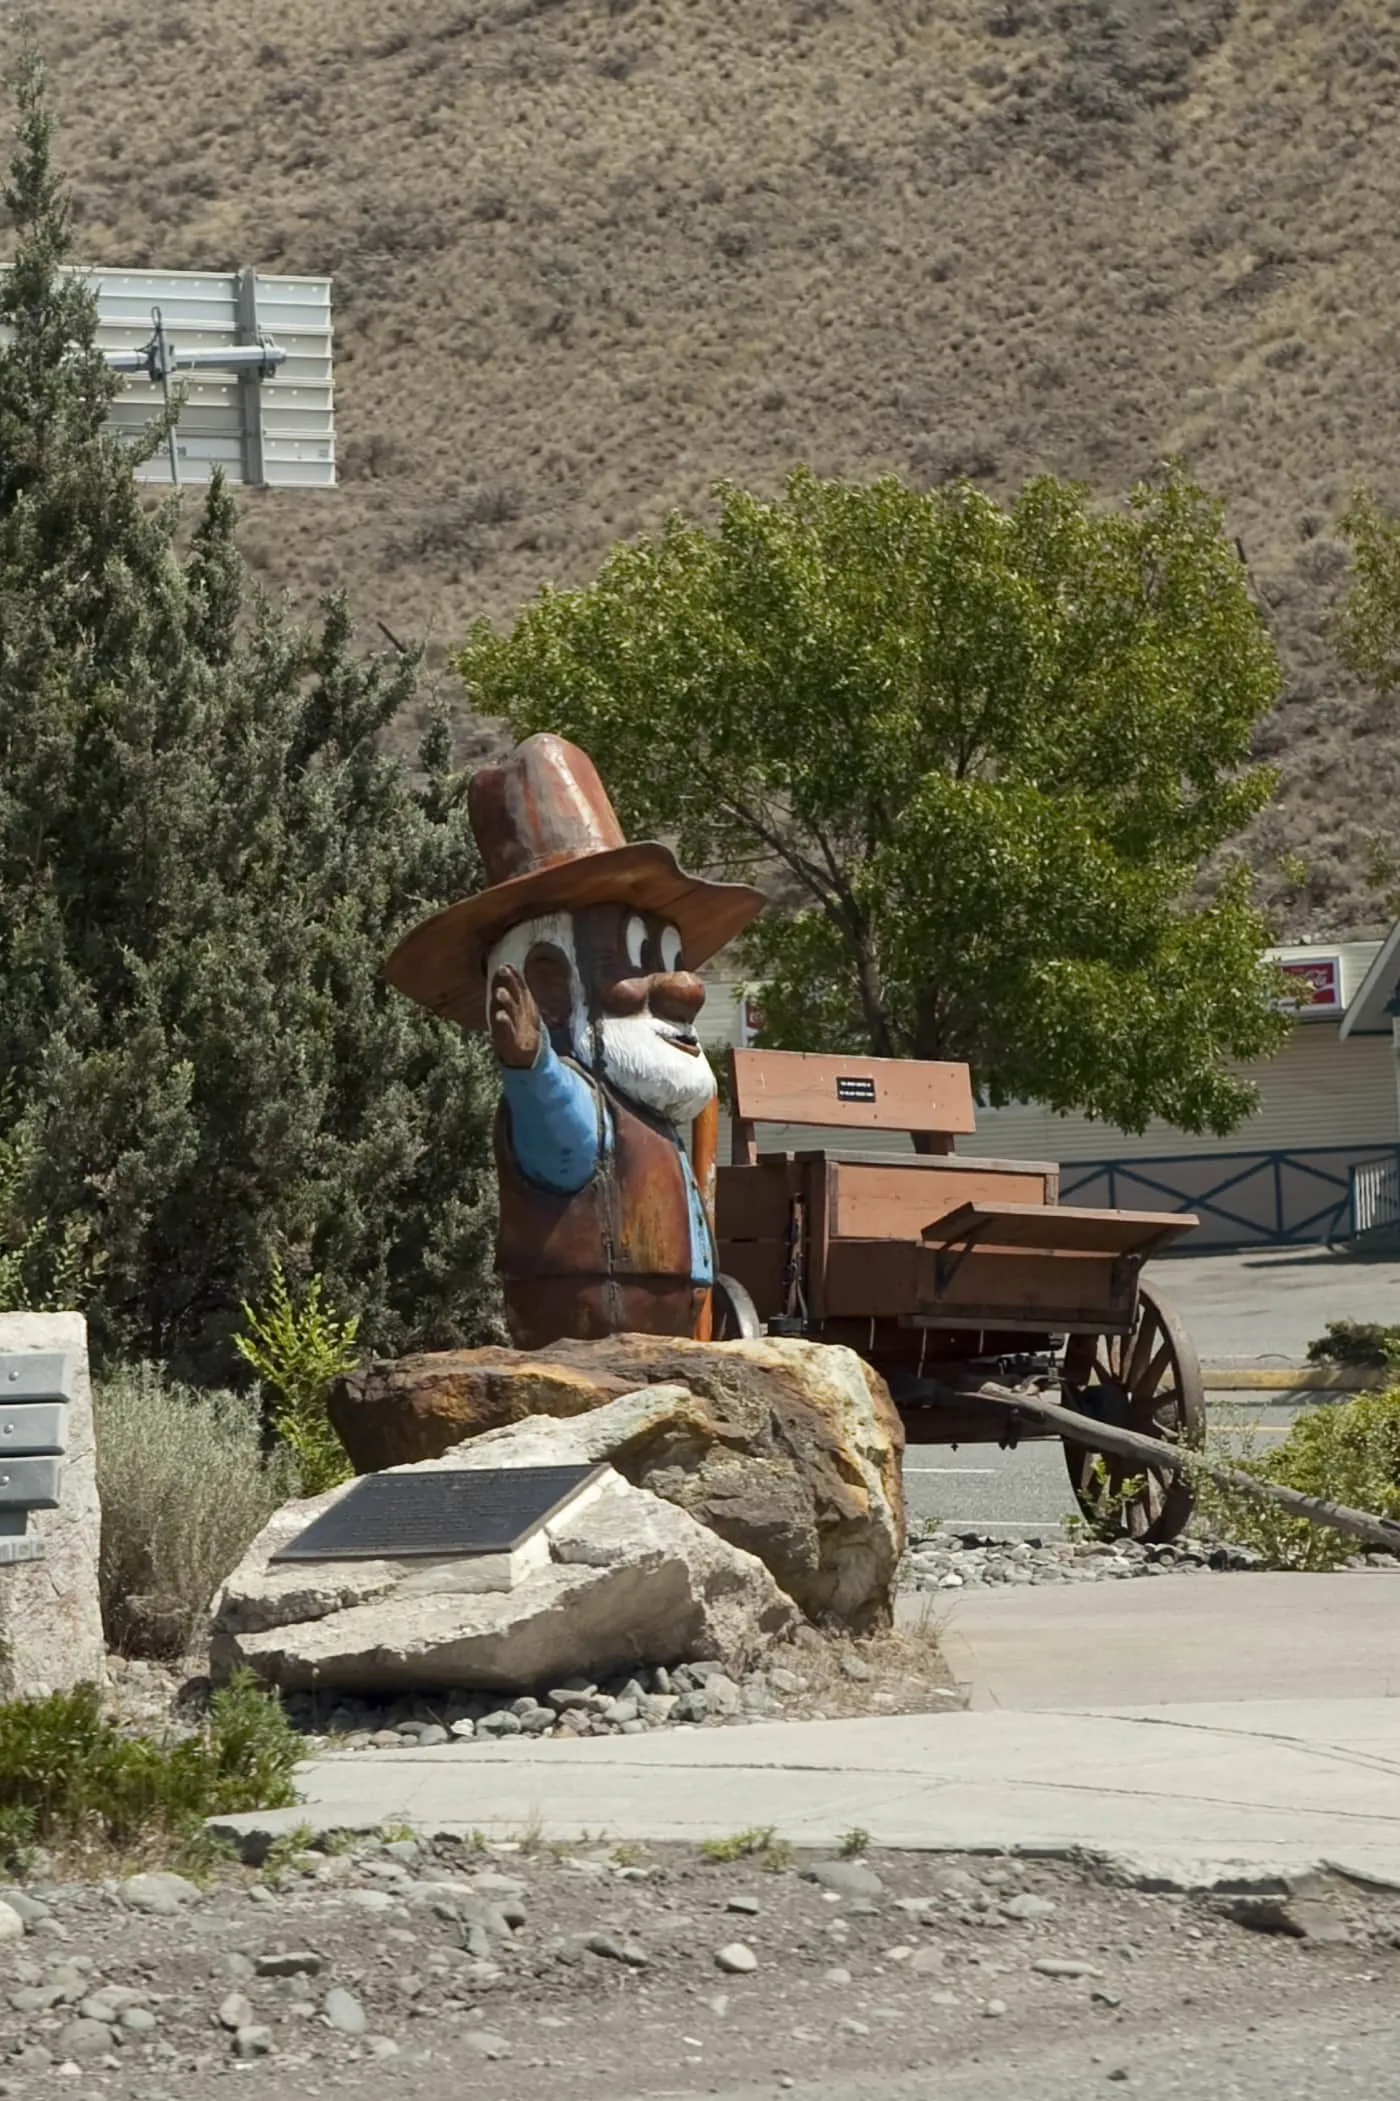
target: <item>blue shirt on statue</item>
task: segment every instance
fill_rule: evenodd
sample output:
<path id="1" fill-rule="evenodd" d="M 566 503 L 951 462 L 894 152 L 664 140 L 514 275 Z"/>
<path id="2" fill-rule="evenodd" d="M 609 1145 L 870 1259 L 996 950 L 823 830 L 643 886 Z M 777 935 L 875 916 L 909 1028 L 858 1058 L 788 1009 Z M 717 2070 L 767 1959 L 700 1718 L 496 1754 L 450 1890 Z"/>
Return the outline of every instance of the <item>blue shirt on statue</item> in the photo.
<path id="1" fill-rule="evenodd" d="M 508 1109 L 511 1149 L 518 1167 L 527 1178 L 559 1194 L 575 1194 L 590 1181 L 602 1157 L 613 1148 L 612 1118 L 604 1095 L 580 1068 L 561 1059 L 543 1034 L 538 1055 L 530 1068 L 501 1067 L 503 1090 Z M 705 1285 L 713 1281 L 712 1243 L 704 1208 L 685 1148 L 677 1141 L 687 1195 L 690 1226 L 692 1280 Z"/>

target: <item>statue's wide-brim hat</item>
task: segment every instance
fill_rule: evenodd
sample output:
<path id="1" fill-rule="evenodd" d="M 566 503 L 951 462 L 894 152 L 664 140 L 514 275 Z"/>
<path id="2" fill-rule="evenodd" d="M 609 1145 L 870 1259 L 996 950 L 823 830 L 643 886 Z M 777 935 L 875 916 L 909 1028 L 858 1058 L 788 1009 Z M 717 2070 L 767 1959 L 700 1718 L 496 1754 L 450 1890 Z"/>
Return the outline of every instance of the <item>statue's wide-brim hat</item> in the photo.
<path id="1" fill-rule="evenodd" d="M 500 766 L 481 769 L 471 781 L 467 806 L 490 886 L 446 907 L 412 930 L 389 956 L 384 974 L 395 988 L 442 1017 L 476 1029 L 487 1025 L 486 965 L 491 948 L 511 927 L 526 919 L 611 902 L 660 915 L 679 930 L 684 968 L 697 969 L 747 925 L 765 905 L 763 894 L 745 885 L 712 882 L 682 871 L 670 849 L 658 843 L 628 844 L 591 759 L 561 737 L 544 734 L 526 739 Z"/>

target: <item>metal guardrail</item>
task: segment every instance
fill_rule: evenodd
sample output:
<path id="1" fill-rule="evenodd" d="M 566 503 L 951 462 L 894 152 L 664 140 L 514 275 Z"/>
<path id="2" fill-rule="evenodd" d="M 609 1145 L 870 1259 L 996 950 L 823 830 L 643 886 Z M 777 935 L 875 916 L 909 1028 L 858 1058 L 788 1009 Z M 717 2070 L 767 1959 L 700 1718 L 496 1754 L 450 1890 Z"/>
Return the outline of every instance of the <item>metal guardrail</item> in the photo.
<path id="1" fill-rule="evenodd" d="M 29 1512 L 58 1508 L 76 1370 L 75 1358 L 63 1352 L 33 1352 L 0 1354 L 0 1565 L 44 1559 L 45 1542 L 28 1531 Z"/>

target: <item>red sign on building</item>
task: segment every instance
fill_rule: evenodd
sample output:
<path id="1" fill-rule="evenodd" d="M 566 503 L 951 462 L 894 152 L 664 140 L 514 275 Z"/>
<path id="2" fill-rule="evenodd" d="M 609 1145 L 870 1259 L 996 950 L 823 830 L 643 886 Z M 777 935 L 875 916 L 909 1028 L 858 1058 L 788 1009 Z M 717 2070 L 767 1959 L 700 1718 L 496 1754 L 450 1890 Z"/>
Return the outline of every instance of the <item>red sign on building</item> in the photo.
<path id="1" fill-rule="evenodd" d="M 760 1003 L 754 996 L 747 996 L 742 1003 L 740 1013 L 740 1029 L 741 1047 L 747 1048 L 752 1046 L 763 1025 L 763 1015 Z"/>
<path id="2" fill-rule="evenodd" d="M 1343 1007 L 1340 974 L 1340 958 L 1334 955 L 1284 962 L 1281 967 L 1290 982 L 1289 994 L 1284 1003 L 1290 1009 L 1317 1015 L 1341 1013 Z"/>

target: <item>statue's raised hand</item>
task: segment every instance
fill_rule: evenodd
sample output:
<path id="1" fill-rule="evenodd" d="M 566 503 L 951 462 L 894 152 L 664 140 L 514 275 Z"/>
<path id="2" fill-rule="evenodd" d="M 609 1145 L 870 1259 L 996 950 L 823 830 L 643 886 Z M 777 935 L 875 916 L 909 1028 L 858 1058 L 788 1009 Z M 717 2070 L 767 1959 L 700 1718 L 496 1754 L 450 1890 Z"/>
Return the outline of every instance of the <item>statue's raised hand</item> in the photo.
<path id="1" fill-rule="evenodd" d="M 541 1017 L 535 998 L 519 972 L 509 966 L 503 966 L 492 979 L 489 1002 L 489 1026 L 494 1053 L 502 1066 L 526 1070 L 534 1064 L 541 1043 Z"/>

